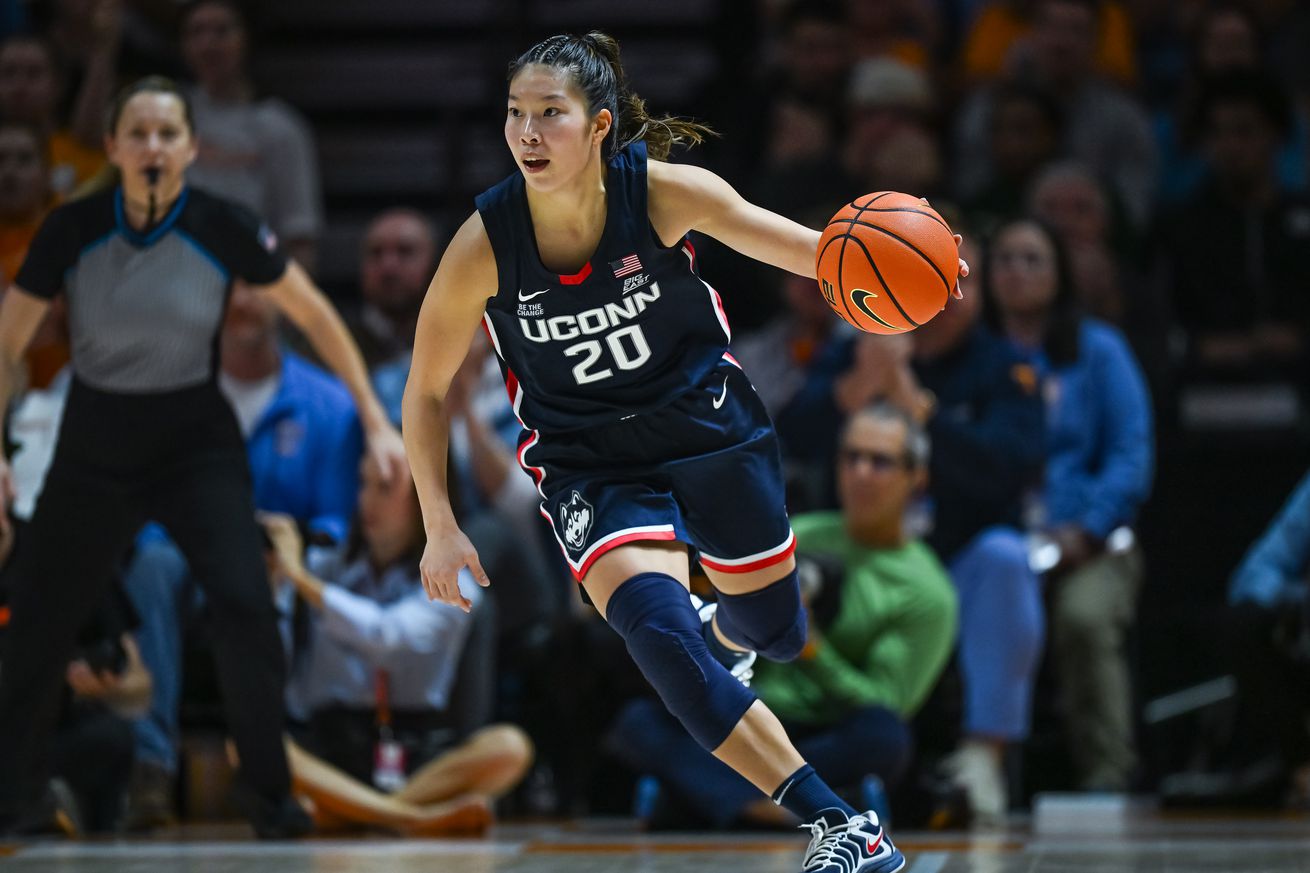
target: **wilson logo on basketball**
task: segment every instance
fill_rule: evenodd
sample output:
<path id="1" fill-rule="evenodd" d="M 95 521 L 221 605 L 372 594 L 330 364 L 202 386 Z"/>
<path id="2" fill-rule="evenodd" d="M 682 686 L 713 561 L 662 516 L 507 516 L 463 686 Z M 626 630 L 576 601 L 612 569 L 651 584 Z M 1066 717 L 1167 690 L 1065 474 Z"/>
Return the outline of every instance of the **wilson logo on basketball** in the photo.
<path id="1" fill-rule="evenodd" d="M 835 289 L 831 283 L 825 279 L 822 279 L 820 283 L 822 292 L 826 300 L 830 306 L 835 305 Z"/>

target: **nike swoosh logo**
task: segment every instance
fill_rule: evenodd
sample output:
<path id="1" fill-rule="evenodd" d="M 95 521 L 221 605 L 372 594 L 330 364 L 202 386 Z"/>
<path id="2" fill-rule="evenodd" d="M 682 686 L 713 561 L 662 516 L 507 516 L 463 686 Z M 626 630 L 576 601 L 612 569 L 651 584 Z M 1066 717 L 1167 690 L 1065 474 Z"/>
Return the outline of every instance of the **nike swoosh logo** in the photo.
<path id="1" fill-rule="evenodd" d="M 533 293 L 525 295 L 521 289 L 518 295 L 518 300 L 521 302 L 526 302 L 536 297 L 546 293 L 552 289 L 547 289 Z"/>
<path id="2" fill-rule="evenodd" d="M 727 384 L 728 378 L 726 375 L 720 395 L 712 402 L 715 409 L 720 409 L 726 399 Z"/>
<path id="3" fill-rule="evenodd" d="M 902 333 L 905 329 L 888 323 L 869 308 L 866 300 L 871 297 L 876 297 L 877 295 L 862 289 L 853 289 L 851 292 L 851 300 L 859 310 L 867 316 L 888 329 Z"/>
<path id="4" fill-rule="evenodd" d="M 866 839 L 866 845 L 868 853 L 872 855 L 876 854 L 877 850 L 883 839 L 883 835 L 880 834 L 876 841 Z"/>

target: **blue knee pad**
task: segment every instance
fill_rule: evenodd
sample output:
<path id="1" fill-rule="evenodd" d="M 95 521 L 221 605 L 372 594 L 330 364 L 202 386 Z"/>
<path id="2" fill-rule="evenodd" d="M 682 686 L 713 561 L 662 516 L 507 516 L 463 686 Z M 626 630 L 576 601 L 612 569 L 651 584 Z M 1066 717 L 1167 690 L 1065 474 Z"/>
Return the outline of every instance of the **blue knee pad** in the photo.
<path id="1" fill-rule="evenodd" d="M 774 661 L 790 661 L 798 657 L 805 645 L 807 634 L 807 614 L 800 597 L 798 572 L 794 569 L 788 575 L 755 592 L 739 595 L 718 594 L 717 620 L 719 629 L 732 641 L 752 649 L 764 657 Z"/>
<path id="2" fill-rule="evenodd" d="M 668 709 L 703 747 L 711 751 L 721 745 L 757 698 L 710 655 L 702 634 L 701 621 L 682 585 L 670 576 L 657 572 L 634 575 L 617 588 L 607 604 L 607 621 L 625 640 L 629 653 Z"/>

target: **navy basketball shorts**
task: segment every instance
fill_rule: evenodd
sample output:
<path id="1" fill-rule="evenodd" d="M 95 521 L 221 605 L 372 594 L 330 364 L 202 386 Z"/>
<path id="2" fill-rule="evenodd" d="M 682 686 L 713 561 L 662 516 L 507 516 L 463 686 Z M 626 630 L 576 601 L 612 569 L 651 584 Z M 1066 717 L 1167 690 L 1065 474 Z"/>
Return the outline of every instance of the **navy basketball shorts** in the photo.
<path id="1" fill-rule="evenodd" d="M 638 541 L 681 541 L 695 548 L 703 568 L 726 573 L 747 573 L 783 562 L 794 552 L 795 542 L 786 511 L 780 452 L 771 421 L 744 372 L 729 355 L 697 386 L 666 406 L 607 425 L 545 436 L 532 431 L 518 448 L 519 463 L 533 476 L 543 497 L 541 508 L 574 575 L 580 582 L 597 559 L 617 546 Z"/>

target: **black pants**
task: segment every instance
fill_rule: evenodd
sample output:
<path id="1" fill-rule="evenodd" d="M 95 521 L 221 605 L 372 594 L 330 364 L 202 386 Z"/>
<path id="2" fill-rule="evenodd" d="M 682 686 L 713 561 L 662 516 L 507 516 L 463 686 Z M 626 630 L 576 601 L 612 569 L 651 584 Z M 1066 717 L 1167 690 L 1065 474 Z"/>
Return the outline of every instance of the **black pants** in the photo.
<path id="1" fill-rule="evenodd" d="M 66 407 L 57 452 L 10 578 L 11 621 L 0 672 L 0 815 L 14 814 L 38 795 L 48 774 L 48 744 L 56 724 L 65 669 L 73 653 L 77 632 L 103 599 L 112 571 L 146 520 L 157 520 L 169 530 L 208 595 L 218 676 L 229 729 L 240 756 L 242 786 L 273 802 L 288 794 L 290 781 L 283 745 L 285 663 L 256 525 L 246 450 L 230 409 L 213 384 L 165 394 L 117 395 L 99 392 L 75 381 Z"/>

